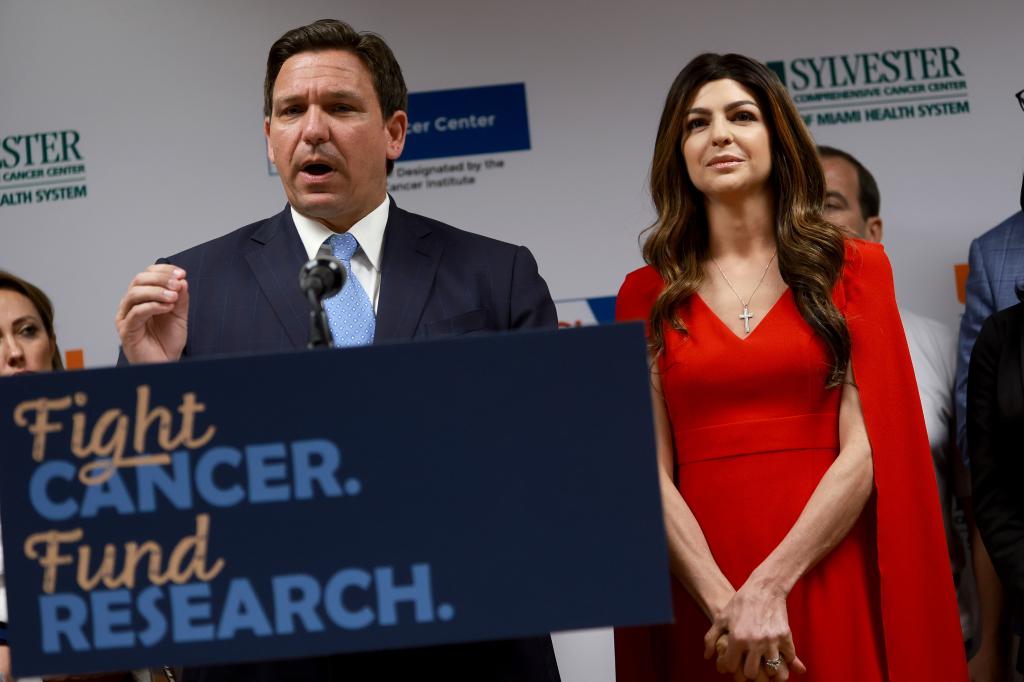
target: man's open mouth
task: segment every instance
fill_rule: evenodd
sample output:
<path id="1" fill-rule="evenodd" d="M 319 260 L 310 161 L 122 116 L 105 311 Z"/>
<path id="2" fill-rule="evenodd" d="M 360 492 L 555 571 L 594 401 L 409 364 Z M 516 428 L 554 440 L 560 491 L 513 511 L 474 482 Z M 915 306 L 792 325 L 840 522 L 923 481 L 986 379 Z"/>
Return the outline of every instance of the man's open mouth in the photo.
<path id="1" fill-rule="evenodd" d="M 333 169 L 328 165 L 320 163 L 311 163 L 313 164 L 308 164 L 302 167 L 303 172 L 315 176 L 321 176 L 330 173 Z"/>

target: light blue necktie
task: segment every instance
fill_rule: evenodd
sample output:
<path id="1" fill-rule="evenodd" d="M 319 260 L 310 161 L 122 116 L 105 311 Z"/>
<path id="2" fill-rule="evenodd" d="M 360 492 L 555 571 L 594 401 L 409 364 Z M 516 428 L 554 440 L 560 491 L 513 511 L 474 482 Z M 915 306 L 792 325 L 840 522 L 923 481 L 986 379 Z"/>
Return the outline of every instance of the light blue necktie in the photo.
<path id="1" fill-rule="evenodd" d="M 373 341 L 375 326 L 375 318 L 373 306 L 366 292 L 351 270 L 351 259 L 358 246 L 358 242 L 350 233 L 332 235 L 328 240 L 334 256 L 343 264 L 347 275 L 343 288 L 338 294 L 325 300 L 324 304 L 335 346 L 340 347 L 368 345 Z"/>

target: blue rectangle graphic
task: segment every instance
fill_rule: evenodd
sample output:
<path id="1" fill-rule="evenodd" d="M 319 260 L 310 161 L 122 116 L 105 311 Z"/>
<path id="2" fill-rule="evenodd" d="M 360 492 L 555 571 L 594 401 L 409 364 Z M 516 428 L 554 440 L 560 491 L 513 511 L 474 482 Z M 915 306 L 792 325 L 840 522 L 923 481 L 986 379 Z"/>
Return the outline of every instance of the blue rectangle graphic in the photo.
<path id="1" fill-rule="evenodd" d="M 525 150 L 530 149 L 530 140 L 525 83 L 508 84 L 414 93 L 409 94 L 409 126 L 404 151 L 398 162 L 448 157 Z"/>

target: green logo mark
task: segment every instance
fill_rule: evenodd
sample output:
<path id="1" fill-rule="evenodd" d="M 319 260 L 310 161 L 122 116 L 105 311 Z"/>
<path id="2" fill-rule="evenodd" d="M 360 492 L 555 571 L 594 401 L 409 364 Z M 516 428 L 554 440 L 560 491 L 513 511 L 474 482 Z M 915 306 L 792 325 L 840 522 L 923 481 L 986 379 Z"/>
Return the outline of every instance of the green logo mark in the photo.
<path id="1" fill-rule="evenodd" d="M 963 55 L 957 47 L 951 46 L 930 47 L 808 57 L 765 63 L 788 89 L 805 123 L 820 126 L 940 117 L 970 114 L 970 109 Z"/>
<path id="2" fill-rule="evenodd" d="M 0 139 L 0 207 L 48 202 L 87 197 L 85 179 L 86 168 L 80 148 L 81 136 L 77 130 L 59 130 L 6 136 Z"/>

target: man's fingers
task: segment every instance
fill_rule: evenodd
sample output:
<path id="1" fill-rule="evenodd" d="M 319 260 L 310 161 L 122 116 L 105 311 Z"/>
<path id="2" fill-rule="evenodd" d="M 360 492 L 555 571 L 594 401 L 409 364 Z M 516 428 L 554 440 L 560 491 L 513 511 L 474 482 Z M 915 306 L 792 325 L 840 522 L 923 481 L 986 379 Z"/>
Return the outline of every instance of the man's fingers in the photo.
<path id="1" fill-rule="evenodd" d="M 129 289 L 138 286 L 159 286 L 176 290 L 185 278 L 185 271 L 179 268 L 168 265 L 158 265 L 156 266 L 151 266 L 146 270 L 135 275 L 129 285 Z"/>
<path id="2" fill-rule="evenodd" d="M 184 278 L 186 274 L 183 269 L 175 265 L 167 263 L 159 263 L 150 265 L 142 272 L 138 276 L 149 274 L 168 276 L 172 276 L 178 279 Z"/>
<path id="3" fill-rule="evenodd" d="M 146 270 L 136 275 L 129 285 L 128 294 L 139 288 L 156 287 L 172 291 L 179 291 L 185 284 L 185 271 L 175 266 L 167 264 L 150 265 Z"/>
<path id="4" fill-rule="evenodd" d="M 182 317 L 187 317 L 187 313 L 189 302 L 189 290 L 187 280 L 179 280 L 178 299 L 174 308 L 175 312 Z"/>
<path id="5" fill-rule="evenodd" d="M 158 315 L 170 313 L 174 310 L 174 303 L 146 302 L 133 307 L 123 321 L 123 327 L 119 329 L 123 338 L 129 337 L 134 333 L 142 331 L 145 327 L 147 321 Z"/>
<path id="6" fill-rule="evenodd" d="M 120 302 L 116 319 L 127 321 L 131 327 L 139 323 L 139 311 L 136 309 L 145 304 L 154 303 L 168 306 L 167 310 L 172 309 L 179 300 L 181 294 L 177 291 L 158 286 L 132 286 Z M 145 317 L 142 321 L 149 318 Z"/>
<path id="7" fill-rule="evenodd" d="M 125 358 L 130 362 L 157 362 L 177 359 L 185 342 L 189 302 L 189 288 L 185 270 L 172 264 L 162 263 L 151 265 L 136 275 L 119 303 L 115 316 L 115 326 L 120 337 Z"/>

